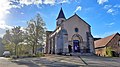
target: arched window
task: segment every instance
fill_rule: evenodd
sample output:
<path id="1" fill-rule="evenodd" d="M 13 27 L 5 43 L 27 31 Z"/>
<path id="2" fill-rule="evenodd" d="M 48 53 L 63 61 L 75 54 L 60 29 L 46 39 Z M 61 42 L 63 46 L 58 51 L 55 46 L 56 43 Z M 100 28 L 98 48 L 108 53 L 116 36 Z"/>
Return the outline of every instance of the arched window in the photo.
<path id="1" fill-rule="evenodd" d="M 75 32 L 78 32 L 80 30 L 77 28 L 75 28 Z"/>

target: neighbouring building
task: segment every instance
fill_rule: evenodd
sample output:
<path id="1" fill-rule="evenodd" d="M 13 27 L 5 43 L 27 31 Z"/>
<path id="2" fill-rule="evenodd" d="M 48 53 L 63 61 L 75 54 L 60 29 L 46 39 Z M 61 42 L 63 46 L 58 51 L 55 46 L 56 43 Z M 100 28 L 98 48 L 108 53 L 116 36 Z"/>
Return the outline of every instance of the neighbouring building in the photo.
<path id="1" fill-rule="evenodd" d="M 94 41 L 95 49 L 95 53 L 99 56 L 119 56 L 120 54 L 120 34 L 118 33 L 111 35 L 107 37 Z"/>
<path id="2" fill-rule="evenodd" d="M 53 31 L 47 31 L 46 34 L 46 39 L 45 52 L 51 54 L 57 54 L 69 52 L 72 53 L 76 54 L 74 53 L 81 54 L 93 54 L 95 52 L 94 49 L 94 39 L 92 35 L 91 34 L 91 26 L 78 16 L 76 13 L 72 16 L 67 19 L 66 18 L 64 14 L 63 9 L 61 8 L 58 16 L 56 20 L 56 29 Z"/>

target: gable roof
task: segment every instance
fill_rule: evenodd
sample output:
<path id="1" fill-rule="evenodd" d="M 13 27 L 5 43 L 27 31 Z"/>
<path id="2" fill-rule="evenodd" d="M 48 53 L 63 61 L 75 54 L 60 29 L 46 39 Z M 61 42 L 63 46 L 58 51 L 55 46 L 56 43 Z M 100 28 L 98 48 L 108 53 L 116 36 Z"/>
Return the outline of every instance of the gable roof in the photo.
<path id="1" fill-rule="evenodd" d="M 57 18 L 57 19 L 62 18 L 66 19 L 63 11 L 61 7 L 58 17 Z"/>
<path id="2" fill-rule="evenodd" d="M 73 16 L 69 17 L 66 21 L 70 19 L 75 16 L 76 16 L 81 20 L 84 22 L 86 22 L 84 23 L 91 27 L 88 23 L 81 18 L 75 13 Z"/>
<path id="3" fill-rule="evenodd" d="M 111 35 L 101 39 L 94 41 L 95 48 L 105 47 L 116 35 L 119 35 L 119 33 L 117 33 L 112 35 Z"/>

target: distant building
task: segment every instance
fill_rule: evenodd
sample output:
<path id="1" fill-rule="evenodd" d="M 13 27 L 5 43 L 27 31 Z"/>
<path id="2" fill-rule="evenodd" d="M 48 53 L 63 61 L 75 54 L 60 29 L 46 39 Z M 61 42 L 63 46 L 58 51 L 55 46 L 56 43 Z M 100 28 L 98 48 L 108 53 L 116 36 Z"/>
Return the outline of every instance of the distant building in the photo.
<path id="1" fill-rule="evenodd" d="M 94 41 L 101 39 L 102 38 L 94 38 Z"/>
<path id="2" fill-rule="evenodd" d="M 1 57 L 4 51 L 4 45 L 2 43 L 2 38 L 0 38 L 0 55 Z"/>
<path id="3" fill-rule="evenodd" d="M 107 37 L 94 41 L 95 49 L 97 55 L 102 56 L 110 56 L 111 53 L 111 56 L 119 56 L 120 52 L 120 34 L 118 33 L 115 34 L 111 35 Z"/>
<path id="4" fill-rule="evenodd" d="M 61 9 L 58 16 L 56 20 L 57 20 L 56 23 L 56 29 L 53 31 L 47 31 L 46 34 L 47 37 L 46 38 L 45 52 L 47 53 L 54 54 L 58 54 L 67 52 L 74 53 L 83 54 L 87 53 L 92 54 L 94 53 L 94 40 L 92 35 L 91 34 L 91 26 L 82 19 L 76 14 L 75 14 L 67 19 L 66 19 L 63 11 L 62 8 Z"/>

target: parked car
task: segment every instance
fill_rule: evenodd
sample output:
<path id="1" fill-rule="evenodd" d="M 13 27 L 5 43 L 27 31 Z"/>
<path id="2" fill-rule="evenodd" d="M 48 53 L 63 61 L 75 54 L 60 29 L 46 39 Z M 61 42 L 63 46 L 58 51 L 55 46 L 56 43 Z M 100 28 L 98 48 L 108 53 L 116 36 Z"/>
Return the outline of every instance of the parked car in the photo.
<path id="1" fill-rule="evenodd" d="M 11 54 L 10 51 L 4 51 L 3 54 L 4 57 L 10 57 Z"/>

